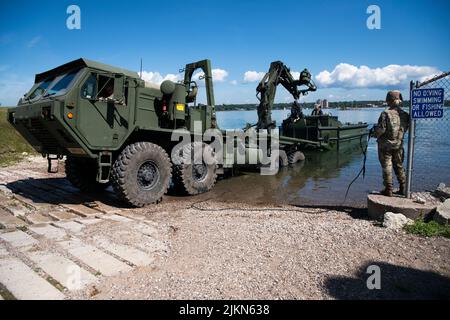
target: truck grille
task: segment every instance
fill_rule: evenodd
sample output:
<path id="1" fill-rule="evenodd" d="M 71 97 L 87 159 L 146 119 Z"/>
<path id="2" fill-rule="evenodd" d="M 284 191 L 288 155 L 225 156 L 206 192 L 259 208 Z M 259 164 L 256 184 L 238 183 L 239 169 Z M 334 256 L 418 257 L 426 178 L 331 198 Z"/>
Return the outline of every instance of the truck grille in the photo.
<path id="1" fill-rule="evenodd" d="M 45 127 L 39 119 L 32 119 L 28 122 L 26 120 L 24 124 L 31 135 L 33 135 L 35 139 L 41 143 L 43 150 L 47 153 L 58 154 L 58 142 L 53 136 Z"/>

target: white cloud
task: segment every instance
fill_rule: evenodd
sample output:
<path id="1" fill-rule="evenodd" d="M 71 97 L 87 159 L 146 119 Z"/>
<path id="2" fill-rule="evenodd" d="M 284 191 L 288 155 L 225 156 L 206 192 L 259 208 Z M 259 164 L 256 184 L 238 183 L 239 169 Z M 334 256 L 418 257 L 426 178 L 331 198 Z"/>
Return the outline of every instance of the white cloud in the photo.
<path id="1" fill-rule="evenodd" d="M 226 70 L 220 69 L 213 69 L 212 72 L 213 80 L 218 82 L 222 82 L 225 81 L 226 77 L 228 76 L 228 72 Z"/>
<path id="2" fill-rule="evenodd" d="M 163 82 L 165 80 L 170 80 L 174 82 L 181 80 L 181 75 L 179 74 L 168 74 L 164 76 L 163 76 L 158 72 L 147 71 L 143 71 L 142 74 L 142 79 L 148 82 L 150 82 L 159 84 Z"/>
<path id="3" fill-rule="evenodd" d="M 362 66 L 358 67 L 347 63 L 340 63 L 331 72 L 325 70 L 316 75 L 317 84 L 323 87 L 338 87 L 350 89 L 353 88 L 384 88 L 391 87 L 404 88 L 408 87 L 410 80 L 415 80 L 422 81 L 441 72 L 436 67 L 422 66 L 400 65 L 390 65 L 379 68 L 370 68 L 366 66 Z"/>
<path id="4" fill-rule="evenodd" d="M 254 82 L 259 81 L 263 78 L 266 73 L 264 72 L 250 71 L 246 71 L 244 74 L 244 82 Z M 300 72 L 295 71 L 291 71 L 291 75 L 292 75 L 294 79 L 299 79 L 300 75 Z"/>
<path id="5" fill-rule="evenodd" d="M 264 77 L 265 73 L 265 72 L 250 71 L 246 71 L 244 74 L 244 82 L 254 82 L 259 81 Z"/>
<path id="6" fill-rule="evenodd" d="M 34 47 L 41 39 L 41 36 L 35 36 L 34 38 L 30 40 L 27 44 L 27 47 L 30 48 Z"/>
<path id="7" fill-rule="evenodd" d="M 235 85 L 239 84 L 238 83 L 236 80 L 232 80 L 231 79 L 230 84 Z"/>
<path id="8" fill-rule="evenodd" d="M 228 72 L 226 70 L 222 69 L 212 69 L 212 73 L 213 81 L 218 82 L 223 82 L 225 81 L 227 76 L 228 76 Z M 195 81 L 199 81 L 199 78 L 204 76 L 204 72 L 199 72 L 195 74 L 194 74 L 192 78 Z"/>
<path id="9" fill-rule="evenodd" d="M 149 82 L 160 84 L 165 80 L 170 80 L 174 82 L 180 81 L 184 79 L 182 74 L 171 74 L 163 75 L 159 72 L 147 71 L 142 71 L 142 79 Z M 212 72 L 213 80 L 216 82 L 221 82 L 225 81 L 228 74 L 227 70 L 219 69 L 213 69 Z M 203 71 L 198 73 L 194 74 L 192 78 L 195 81 L 199 81 L 199 77 L 204 75 Z"/>

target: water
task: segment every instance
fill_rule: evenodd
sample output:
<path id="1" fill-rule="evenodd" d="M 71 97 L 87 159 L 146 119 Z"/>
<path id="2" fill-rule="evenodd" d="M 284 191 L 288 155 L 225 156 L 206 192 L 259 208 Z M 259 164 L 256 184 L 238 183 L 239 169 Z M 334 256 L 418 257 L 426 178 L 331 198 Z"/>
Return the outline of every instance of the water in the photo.
<path id="1" fill-rule="evenodd" d="M 363 155 L 360 147 L 356 145 L 354 149 L 339 153 L 330 151 L 308 153 L 304 162 L 291 168 L 282 169 L 276 176 L 260 176 L 258 172 L 247 172 L 241 175 L 220 181 L 212 192 L 228 200 L 249 201 L 264 203 L 317 204 L 329 205 L 343 204 L 345 193 L 349 184 L 361 169 L 363 161 Z M 450 184 L 450 116 L 446 109 L 445 119 L 419 122 L 416 131 L 417 136 L 416 151 L 414 160 L 413 191 L 434 189 L 441 181 Z M 382 189 L 382 179 L 375 138 L 371 139 L 368 148 L 365 179 L 360 178 L 354 182 L 350 190 L 345 204 L 352 205 L 365 205 L 367 194 L 373 191 Z M 338 116 L 341 122 L 367 122 L 370 127 L 377 122 L 379 115 L 383 109 L 379 108 L 344 110 L 327 109 L 326 112 Z M 221 129 L 242 128 L 248 123 L 257 123 L 257 111 L 227 111 L 217 113 L 218 123 Z M 288 115 L 290 110 L 274 110 L 272 117 L 279 125 Z M 311 110 L 305 110 L 306 115 Z M 405 152 L 407 140 L 406 136 L 405 143 Z"/>

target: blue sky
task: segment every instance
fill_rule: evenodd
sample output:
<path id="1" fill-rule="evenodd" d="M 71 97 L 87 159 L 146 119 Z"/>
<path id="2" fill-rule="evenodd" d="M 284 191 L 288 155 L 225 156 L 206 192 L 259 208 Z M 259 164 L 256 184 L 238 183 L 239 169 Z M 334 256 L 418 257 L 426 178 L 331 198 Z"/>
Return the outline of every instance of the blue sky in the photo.
<path id="1" fill-rule="evenodd" d="M 73 1 L 2 1 L 0 5 L 0 104 L 12 106 L 31 85 L 35 74 L 77 58 L 83 57 L 138 71 L 141 56 L 144 62 L 145 78 L 154 81 L 174 77 L 186 63 L 206 58 L 211 59 L 215 73 L 215 94 L 217 103 L 256 103 L 255 93 L 256 81 L 273 60 L 282 60 L 295 72 L 307 67 L 315 77 L 319 90 L 307 97 L 306 101 L 327 97 L 330 101 L 345 100 L 384 99 L 386 89 L 399 88 L 406 91 L 408 80 L 418 80 L 440 71 L 449 70 L 450 36 L 449 1 L 390 1 L 386 0 L 326 1 L 262 1 L 202 1 Z M 69 30 L 66 26 L 67 6 L 77 4 L 81 10 L 81 30 Z M 377 4 L 381 10 L 381 30 L 369 30 L 366 25 L 368 5 Z M 276 101 L 292 101 L 281 88 Z"/>

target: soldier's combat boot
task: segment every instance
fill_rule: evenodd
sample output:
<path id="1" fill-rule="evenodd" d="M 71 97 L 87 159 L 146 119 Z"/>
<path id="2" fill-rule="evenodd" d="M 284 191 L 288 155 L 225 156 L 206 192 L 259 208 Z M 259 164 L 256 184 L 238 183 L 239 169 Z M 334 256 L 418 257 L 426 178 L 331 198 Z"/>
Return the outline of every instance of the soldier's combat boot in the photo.
<path id="1" fill-rule="evenodd" d="M 393 193 L 392 186 L 387 186 L 379 193 L 382 193 L 380 194 L 388 197 L 392 197 L 393 195 Z"/>
<path id="2" fill-rule="evenodd" d="M 406 185 L 407 184 L 403 183 L 399 185 L 401 186 L 400 187 L 398 191 L 394 193 L 396 194 L 404 196 L 406 196 Z"/>

